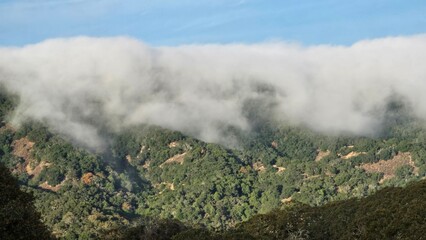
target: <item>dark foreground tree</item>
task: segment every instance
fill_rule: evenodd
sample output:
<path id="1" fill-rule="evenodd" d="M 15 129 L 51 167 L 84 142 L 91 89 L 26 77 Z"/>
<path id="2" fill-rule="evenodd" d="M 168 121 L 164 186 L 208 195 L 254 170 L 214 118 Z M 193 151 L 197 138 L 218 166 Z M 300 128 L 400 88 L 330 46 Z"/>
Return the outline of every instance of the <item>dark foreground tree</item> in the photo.
<path id="1" fill-rule="evenodd" d="M 30 194 L 20 190 L 17 182 L 10 173 L 7 168 L 0 164 L 0 239 L 4 240 L 31 239 L 54 239 L 44 224 L 40 220 L 40 214 L 35 209 L 33 205 L 33 196 Z"/>
<path id="2" fill-rule="evenodd" d="M 188 229 L 184 224 L 176 220 L 161 219 L 157 219 L 143 218 L 140 222 L 136 224 L 132 227 L 124 226 L 121 228 L 114 229 L 107 232 L 103 237 L 105 239 L 109 239 L 113 240 L 117 239 L 136 240 L 166 240 L 170 239 L 174 236 Z"/>

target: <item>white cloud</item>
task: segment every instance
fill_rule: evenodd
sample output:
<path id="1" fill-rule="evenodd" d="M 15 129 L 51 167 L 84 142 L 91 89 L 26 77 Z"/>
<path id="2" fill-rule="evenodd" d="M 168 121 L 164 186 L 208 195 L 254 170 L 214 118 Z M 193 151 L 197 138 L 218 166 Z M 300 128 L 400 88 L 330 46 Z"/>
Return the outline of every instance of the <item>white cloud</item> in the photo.
<path id="1" fill-rule="evenodd" d="M 394 95 L 400 97 L 415 110 L 413 114 L 422 119 L 426 119 L 426 59 L 426 35 L 388 38 L 359 42 L 349 47 L 323 45 L 307 47 L 283 43 L 271 43 L 248 45 L 193 45 L 174 47 L 150 47 L 139 41 L 127 38 L 86 38 L 56 39 L 20 48 L 0 48 L 0 82 L 20 96 L 21 100 L 14 121 L 30 118 L 44 121 L 57 131 L 70 136 L 92 148 L 99 148 L 104 144 L 99 130 L 106 128 L 118 131 L 124 127 L 142 123 L 153 124 L 182 131 L 207 141 L 220 142 L 229 141 L 222 133 L 226 125 L 249 131 L 251 120 L 247 111 L 251 108 L 264 113 L 270 119 L 306 125 L 316 130 L 335 133 L 346 132 L 357 134 L 371 134 L 379 128 L 384 119 L 385 106 Z M 256 109 L 254 102 L 261 107 Z"/>

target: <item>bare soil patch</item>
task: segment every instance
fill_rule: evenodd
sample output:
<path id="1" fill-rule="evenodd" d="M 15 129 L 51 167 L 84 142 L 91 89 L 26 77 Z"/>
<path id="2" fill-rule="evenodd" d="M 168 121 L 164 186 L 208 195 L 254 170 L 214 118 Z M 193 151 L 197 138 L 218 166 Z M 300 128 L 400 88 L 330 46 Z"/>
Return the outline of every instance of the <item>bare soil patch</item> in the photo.
<path id="1" fill-rule="evenodd" d="M 318 151 L 316 152 L 318 152 L 316 157 L 315 160 L 317 162 L 321 160 L 325 157 L 329 156 L 331 152 L 330 150 L 322 151 L 318 149 Z"/>
<path id="2" fill-rule="evenodd" d="M 86 173 L 82 175 L 84 176 L 81 177 L 81 181 L 85 184 L 86 184 L 86 185 L 91 183 L 92 182 L 95 175 L 93 173 L 89 172 Z"/>
<path id="3" fill-rule="evenodd" d="M 277 173 L 280 173 L 286 170 L 286 168 L 284 167 L 280 167 L 276 165 L 273 165 L 273 167 L 277 169 Z"/>
<path id="4" fill-rule="evenodd" d="M 340 155 L 340 157 L 343 159 L 348 159 L 362 155 L 367 154 L 366 152 L 360 152 L 352 151 L 346 155 L 342 155 L 344 156 Z"/>
<path id="5" fill-rule="evenodd" d="M 169 149 L 170 148 L 174 148 L 179 146 L 180 144 L 176 141 L 174 141 L 168 144 Z"/>
<path id="6" fill-rule="evenodd" d="M 160 168 L 164 167 L 164 165 L 175 163 L 183 164 L 185 155 L 188 153 L 186 152 L 185 152 L 181 154 L 178 154 L 168 159 L 163 163 L 160 166 Z"/>
<path id="7" fill-rule="evenodd" d="M 366 172 L 373 173 L 383 173 L 384 175 L 382 179 L 380 181 L 381 183 L 386 180 L 395 177 L 396 170 L 401 167 L 405 165 L 413 166 L 414 170 L 414 174 L 418 174 L 418 169 L 415 165 L 410 152 L 399 152 L 398 154 L 391 159 L 387 160 L 381 160 L 378 162 L 374 163 L 370 163 L 361 165 L 361 169 L 362 167 Z"/>
<path id="8" fill-rule="evenodd" d="M 263 172 L 267 170 L 266 169 L 262 162 L 258 161 L 260 162 L 255 162 L 252 167 L 253 167 L 254 170 L 259 172 Z"/>

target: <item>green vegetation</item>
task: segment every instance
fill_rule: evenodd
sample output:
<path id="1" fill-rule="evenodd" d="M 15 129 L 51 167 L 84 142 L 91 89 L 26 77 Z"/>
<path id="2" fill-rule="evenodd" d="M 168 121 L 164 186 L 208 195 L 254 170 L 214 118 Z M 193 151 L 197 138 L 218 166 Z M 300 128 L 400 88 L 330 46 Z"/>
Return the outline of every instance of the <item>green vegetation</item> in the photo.
<path id="1" fill-rule="evenodd" d="M 426 190 L 426 179 L 422 181 L 410 184 L 406 188 L 394 187 L 385 188 L 365 198 L 344 200 L 315 207 L 301 204 L 292 204 L 281 210 L 276 210 L 267 214 L 255 216 L 248 221 L 240 224 L 234 228 L 221 233 L 213 232 L 200 228 L 188 228 L 177 222 L 171 221 L 162 221 L 154 223 L 149 227 L 145 224 L 134 227 L 112 231 L 109 236 L 114 236 L 114 239 L 172 239 L 176 240 L 207 239 L 217 240 L 222 239 L 333 239 L 423 239 L 426 235 Z"/>
<path id="2" fill-rule="evenodd" d="M 211 235 L 228 230 L 227 234 L 235 234 L 234 239 L 245 236 L 257 237 L 243 227 L 265 218 L 265 223 L 282 228 L 279 224 L 270 222 L 275 218 L 285 221 L 291 221 L 290 216 L 305 214 L 316 221 L 328 223 L 327 217 L 332 215 L 331 209 L 336 207 L 336 213 L 346 214 L 344 204 L 365 204 L 359 198 L 366 197 L 383 188 L 393 186 L 403 186 L 412 181 L 417 181 L 426 176 L 426 131 L 423 126 L 408 118 L 397 114 L 400 108 L 392 108 L 393 112 L 380 137 L 326 136 L 300 127 L 280 126 L 256 123 L 256 131 L 249 134 L 229 128 L 229 133 L 239 139 L 239 149 L 230 149 L 220 145 L 202 142 L 177 132 L 153 126 L 134 126 L 119 133 L 109 133 L 110 148 L 104 153 L 91 152 L 70 143 L 71 141 L 52 132 L 43 123 L 28 121 L 16 129 L 3 122 L 0 129 L 0 161 L 15 175 L 24 191 L 32 193 L 35 198 L 35 206 L 41 214 L 41 219 L 51 230 L 56 237 L 67 239 L 97 239 L 106 236 L 126 236 L 128 227 L 132 227 L 132 232 L 157 236 L 165 224 L 173 226 L 167 236 L 178 234 Z M 0 96 L 0 117 L 5 121 L 17 100 L 3 93 Z M 320 226 L 308 222 L 298 223 L 300 234 L 315 238 L 314 234 Z M 341 224 L 350 229 L 352 222 Z M 346 200 L 335 204 L 330 202 Z M 278 237 L 266 234 L 270 238 Z"/>
<path id="3" fill-rule="evenodd" d="M 0 187 L 1 191 L 0 198 L 0 239 L 8 240 L 25 239 L 53 239 L 53 238 L 45 225 L 40 220 L 40 215 L 33 206 L 33 196 L 20 190 L 17 182 L 11 175 L 7 168 L 0 164 Z"/>
<path id="4" fill-rule="evenodd" d="M 354 239 L 423 239 L 426 233 L 426 201 L 424 201 L 426 194 L 426 180 L 410 184 L 405 188 L 385 188 L 370 196 L 360 199 L 352 199 L 330 203 L 320 207 L 312 207 L 305 205 L 295 205 L 279 211 L 275 211 L 265 215 L 259 215 L 240 225 L 235 231 L 245 233 L 257 239 Z"/>

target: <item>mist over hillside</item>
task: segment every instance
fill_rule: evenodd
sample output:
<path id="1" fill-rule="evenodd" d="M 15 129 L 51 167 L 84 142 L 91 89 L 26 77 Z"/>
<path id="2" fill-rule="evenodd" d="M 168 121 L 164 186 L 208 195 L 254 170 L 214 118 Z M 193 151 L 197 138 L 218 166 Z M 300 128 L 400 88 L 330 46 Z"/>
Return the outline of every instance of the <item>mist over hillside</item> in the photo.
<path id="1" fill-rule="evenodd" d="M 234 144 L 236 140 L 226 134 L 228 127 L 249 132 L 258 118 L 269 121 L 305 125 L 314 130 L 331 134 L 348 133 L 359 135 L 371 135 L 377 133 L 387 118 L 387 113 L 395 100 L 412 110 L 410 114 L 422 120 L 426 120 L 426 97 L 423 92 L 426 87 L 426 36 L 396 37 L 362 41 L 347 47 L 322 45 L 309 47 L 281 42 L 274 42 L 248 45 L 240 44 L 218 45 L 192 45 L 173 47 L 151 47 L 139 41 L 125 37 L 111 38 L 95 38 L 81 37 L 66 39 L 55 39 L 19 48 L 0 48 L 0 82 L 6 89 L 19 96 L 20 102 L 11 120 L 18 125 L 25 119 L 41 120 L 58 132 L 71 137 L 78 143 L 83 144 L 92 149 L 103 149 L 106 143 L 102 135 L 105 130 L 117 132 L 124 128 L 139 124 L 152 124 L 189 134 L 205 141 L 227 144 Z"/>

